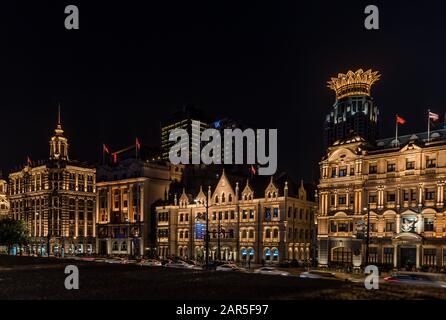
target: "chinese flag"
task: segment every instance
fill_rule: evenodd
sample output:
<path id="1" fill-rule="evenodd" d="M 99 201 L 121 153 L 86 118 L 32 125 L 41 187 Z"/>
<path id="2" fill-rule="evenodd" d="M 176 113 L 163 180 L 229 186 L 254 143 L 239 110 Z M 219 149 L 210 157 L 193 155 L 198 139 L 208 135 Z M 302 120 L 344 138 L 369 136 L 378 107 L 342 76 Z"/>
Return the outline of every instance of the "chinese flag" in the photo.
<path id="1" fill-rule="evenodd" d="M 396 122 L 397 124 L 401 124 L 402 125 L 406 123 L 406 120 L 403 118 L 397 115 L 396 118 Z"/>
<path id="2" fill-rule="evenodd" d="M 136 138 L 136 147 L 139 151 L 141 147 L 141 146 L 138 138 Z"/>
<path id="3" fill-rule="evenodd" d="M 256 175 L 257 174 L 257 170 L 256 170 L 255 166 L 251 165 L 250 170 L 251 174 Z"/>
<path id="4" fill-rule="evenodd" d="M 108 148 L 104 143 L 103 145 L 103 151 L 107 153 L 108 154 L 110 154 L 110 152 Z"/>

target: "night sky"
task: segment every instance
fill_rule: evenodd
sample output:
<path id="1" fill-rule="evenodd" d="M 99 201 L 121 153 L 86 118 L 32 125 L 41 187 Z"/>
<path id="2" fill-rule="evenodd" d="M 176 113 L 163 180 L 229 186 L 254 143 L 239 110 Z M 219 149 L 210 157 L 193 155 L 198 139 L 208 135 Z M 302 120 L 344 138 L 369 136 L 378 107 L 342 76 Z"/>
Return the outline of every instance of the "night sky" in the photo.
<path id="1" fill-rule="evenodd" d="M 61 102 L 63 125 L 71 145 L 70 157 L 95 163 L 100 158 L 101 146 L 103 141 L 113 150 L 132 143 L 137 135 L 145 145 L 159 144 L 160 122 L 179 106 L 193 104 L 216 116 L 228 116 L 262 128 L 277 128 L 279 136 L 278 162 L 280 170 L 286 170 L 296 178 L 315 179 L 318 174 L 317 163 L 322 155 L 322 129 L 324 118 L 334 102 L 334 93 L 325 86 L 330 77 L 349 69 L 372 68 L 382 72 L 382 78 L 374 87 L 372 92 L 381 113 L 382 137 L 394 135 L 394 115 L 398 113 L 407 119 L 407 124 L 399 129 L 404 134 L 426 130 L 426 111 L 428 107 L 441 115 L 445 113 L 446 30 L 445 7 L 438 1 L 409 2 L 405 1 L 312 1 L 305 5 L 299 1 L 282 2 L 234 1 L 179 2 L 165 1 L 18 1 L 14 4 L 2 4 L 0 11 L 0 78 L 1 142 L 0 165 L 4 172 L 24 163 L 28 154 L 33 161 L 48 158 L 48 141 L 55 127 L 57 104 Z M 369 4 L 376 4 L 380 10 L 380 30 L 369 31 L 364 28 L 364 8 Z M 65 30 L 64 25 L 64 6 L 76 4 L 80 11 L 80 30 Z"/>

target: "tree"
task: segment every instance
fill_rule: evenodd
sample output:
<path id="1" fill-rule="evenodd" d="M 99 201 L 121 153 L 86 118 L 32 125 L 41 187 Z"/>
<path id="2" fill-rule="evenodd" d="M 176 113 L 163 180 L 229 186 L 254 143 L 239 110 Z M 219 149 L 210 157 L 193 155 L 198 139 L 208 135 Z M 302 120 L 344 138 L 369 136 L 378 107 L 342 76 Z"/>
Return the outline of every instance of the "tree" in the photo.
<path id="1" fill-rule="evenodd" d="M 8 219 L 0 220 L 0 245 L 7 246 L 9 255 L 11 248 L 15 245 L 22 246 L 28 244 L 29 240 L 29 231 L 26 225 L 25 221 L 19 220 Z"/>

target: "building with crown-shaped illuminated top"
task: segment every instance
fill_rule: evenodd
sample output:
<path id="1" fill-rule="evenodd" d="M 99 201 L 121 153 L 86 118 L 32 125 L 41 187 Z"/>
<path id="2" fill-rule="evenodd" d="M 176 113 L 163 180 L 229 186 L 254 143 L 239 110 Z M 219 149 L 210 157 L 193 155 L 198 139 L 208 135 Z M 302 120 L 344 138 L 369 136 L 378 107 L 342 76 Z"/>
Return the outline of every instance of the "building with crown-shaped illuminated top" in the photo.
<path id="1" fill-rule="evenodd" d="M 31 237 L 31 243 L 26 250 L 32 253 L 42 255 L 49 254 L 78 254 L 95 252 L 95 243 L 94 239 L 96 232 L 95 206 L 96 202 L 95 189 L 95 168 L 84 163 L 70 159 L 68 139 L 64 135 L 59 113 L 58 122 L 54 133 L 49 142 L 49 159 L 35 163 L 28 158 L 27 164 L 20 170 L 9 174 L 9 180 L 10 186 L 9 190 L 10 210 L 11 216 L 15 219 L 20 219 L 26 221 Z"/>
<path id="2" fill-rule="evenodd" d="M 336 100 L 330 112 L 326 117 L 324 128 L 324 147 L 325 149 L 331 145 L 337 140 L 345 138 L 353 134 L 358 135 L 368 141 L 374 142 L 378 134 L 378 118 L 379 112 L 378 107 L 374 105 L 373 99 L 371 95 L 371 88 L 374 83 L 379 80 L 380 74 L 376 71 L 359 69 L 355 72 L 349 71 L 345 74 L 340 73 L 336 78 L 332 78 L 328 83 L 328 87 L 335 91 L 336 96 Z"/>

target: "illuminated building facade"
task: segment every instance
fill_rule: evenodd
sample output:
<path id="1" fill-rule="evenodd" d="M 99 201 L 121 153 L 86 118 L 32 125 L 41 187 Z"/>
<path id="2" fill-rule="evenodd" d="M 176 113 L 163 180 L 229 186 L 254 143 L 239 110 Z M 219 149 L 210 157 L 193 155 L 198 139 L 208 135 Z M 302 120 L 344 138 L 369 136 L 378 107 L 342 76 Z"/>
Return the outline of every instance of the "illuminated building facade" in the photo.
<path id="1" fill-rule="evenodd" d="M 8 186 L 6 181 L 0 178 L 0 219 L 3 219 L 9 217 L 9 212 L 10 206 L 9 201 L 7 195 L 7 188 Z"/>
<path id="2" fill-rule="evenodd" d="M 9 175 L 10 186 L 9 190 L 10 208 L 11 216 L 15 219 L 20 219 L 26 221 L 31 236 L 30 251 L 34 253 L 43 255 L 48 253 L 47 241 L 50 241 L 50 254 L 78 254 L 95 252 L 95 239 L 96 231 L 94 210 L 96 197 L 95 192 L 96 170 L 91 166 L 69 159 L 69 145 L 61 125 L 60 114 L 54 136 L 50 139 L 50 153 L 49 160 L 34 164 L 28 158 L 28 163 L 20 171 L 14 172 Z"/>
<path id="3" fill-rule="evenodd" d="M 156 160 L 156 158 L 145 158 L 143 153 L 139 152 L 135 158 L 135 147 L 113 153 L 115 162 L 98 167 L 97 198 L 97 243 L 98 253 L 102 255 L 132 255 L 136 256 L 153 254 L 155 243 L 155 227 L 153 220 L 154 213 L 152 206 L 155 201 L 165 198 L 169 190 L 170 180 L 173 175 L 177 179 L 181 179 L 181 171 Z"/>
<path id="4" fill-rule="evenodd" d="M 271 177 L 269 181 L 257 176 L 250 181 L 245 181 L 242 185 L 229 179 L 223 171 L 217 184 L 213 190 L 200 188 L 193 196 L 183 191 L 179 198 L 175 197 L 174 203 L 156 207 L 157 219 L 157 241 L 160 257 L 175 257 L 204 261 L 205 253 L 206 219 L 206 204 L 209 204 L 209 232 L 210 240 L 209 251 L 210 259 L 215 260 L 260 263 L 277 263 L 294 260 L 303 261 L 309 259 L 312 251 L 310 244 L 314 232 L 315 202 L 311 201 L 303 184 L 299 186 L 290 182 L 284 177 L 275 180 Z"/>
<path id="5" fill-rule="evenodd" d="M 345 74 L 339 74 L 337 78 L 332 78 L 328 83 L 328 87 L 334 90 L 336 94 L 336 100 L 331 111 L 326 117 L 324 128 L 324 149 L 330 146 L 337 140 L 346 138 L 353 133 L 360 136 L 366 140 L 371 141 L 377 140 L 378 130 L 378 119 L 379 111 L 371 96 L 371 88 L 374 83 L 379 80 L 380 76 L 378 72 L 369 70 L 364 72 L 361 68 L 357 72 L 349 71 Z"/>
<path id="6" fill-rule="evenodd" d="M 385 266 L 391 268 L 422 269 L 440 269 L 446 267 L 446 220 L 445 205 L 446 159 L 446 129 L 431 132 L 429 140 L 427 133 L 416 134 L 374 141 L 357 134 L 351 134 L 333 143 L 320 163 L 321 178 L 318 187 L 319 208 L 317 221 L 318 227 L 318 261 L 320 266 L 346 265 L 358 268 L 367 261 L 367 251 L 369 264 Z M 341 85 L 336 93 L 341 95 L 345 90 Z M 364 79 L 364 89 L 371 80 Z M 370 73 L 367 79 L 373 79 L 374 75 Z M 367 234 L 369 239 L 367 247 Z"/>

